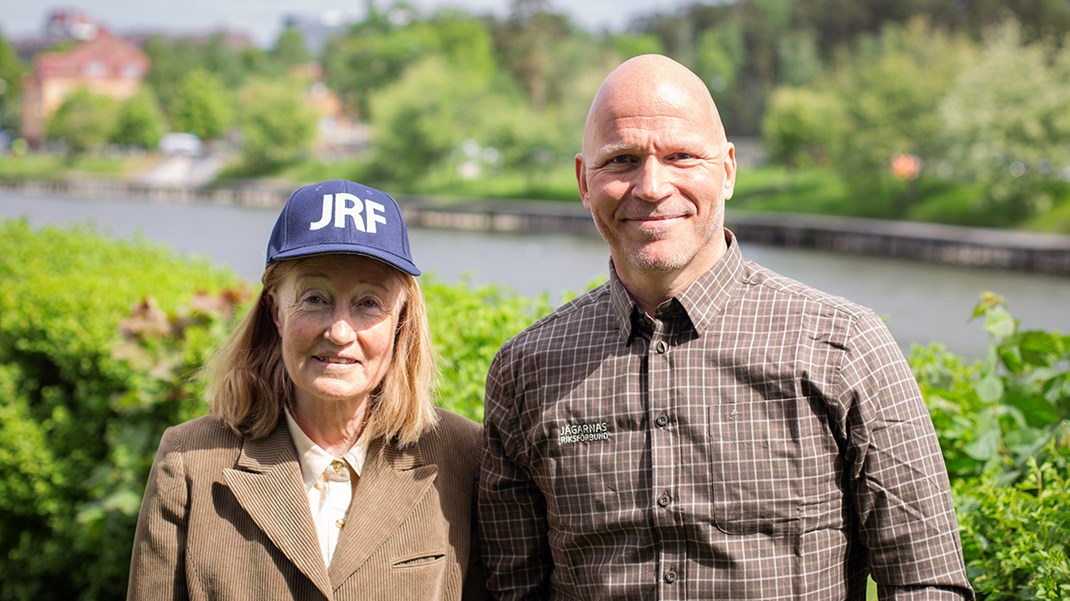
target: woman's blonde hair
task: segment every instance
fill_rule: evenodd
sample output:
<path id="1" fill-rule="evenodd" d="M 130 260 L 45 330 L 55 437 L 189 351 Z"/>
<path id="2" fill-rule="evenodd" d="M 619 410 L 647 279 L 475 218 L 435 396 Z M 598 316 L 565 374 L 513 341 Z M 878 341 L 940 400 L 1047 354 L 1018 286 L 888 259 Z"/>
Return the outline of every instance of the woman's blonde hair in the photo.
<path id="1" fill-rule="evenodd" d="M 262 289 L 257 301 L 205 365 L 206 391 L 211 413 L 220 417 L 235 432 L 255 438 L 263 437 L 274 430 L 284 408 L 292 408 L 295 396 L 294 386 L 283 363 L 280 337 L 273 316 L 272 293 L 298 260 L 275 261 L 268 265 L 262 277 Z M 414 443 L 437 422 L 433 395 L 438 376 L 437 359 L 431 340 L 426 309 L 419 283 L 413 275 L 394 270 L 403 283 L 405 299 L 399 318 L 391 363 L 381 383 L 372 396 L 373 404 L 364 432 L 372 440 L 380 436 L 401 446 Z"/>

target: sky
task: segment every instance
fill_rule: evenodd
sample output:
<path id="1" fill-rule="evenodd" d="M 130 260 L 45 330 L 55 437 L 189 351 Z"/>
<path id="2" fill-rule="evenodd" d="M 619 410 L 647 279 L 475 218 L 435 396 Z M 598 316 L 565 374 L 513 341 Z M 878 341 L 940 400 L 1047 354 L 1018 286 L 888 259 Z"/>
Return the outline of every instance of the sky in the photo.
<path id="1" fill-rule="evenodd" d="M 261 46 L 269 45 L 276 39 L 284 16 L 292 14 L 312 16 L 329 11 L 337 11 L 346 16 L 358 18 L 363 15 L 367 0 L 65 0 L 0 0 L 0 30 L 8 39 L 29 37 L 41 30 L 47 14 L 55 9 L 71 9 L 81 12 L 118 33 L 149 30 L 170 32 L 211 31 L 223 28 L 246 32 Z M 694 4 L 698 0 L 662 0 L 655 5 L 649 0 L 549 0 L 551 10 L 570 16 L 577 25 L 594 31 L 624 28 L 633 17 L 648 15 L 653 12 L 668 13 L 679 7 Z M 504 16 L 510 3 L 506 0 L 409 0 L 411 4 L 427 11 L 442 7 L 462 8 L 474 14 L 493 14 Z M 377 0 L 379 6 L 387 5 L 383 0 Z"/>

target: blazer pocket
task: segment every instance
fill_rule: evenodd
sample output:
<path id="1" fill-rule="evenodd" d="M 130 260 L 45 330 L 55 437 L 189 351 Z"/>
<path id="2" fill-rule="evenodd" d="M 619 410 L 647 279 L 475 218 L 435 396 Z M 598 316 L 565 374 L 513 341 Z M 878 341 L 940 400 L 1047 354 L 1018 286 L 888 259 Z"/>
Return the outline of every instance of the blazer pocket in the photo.
<path id="1" fill-rule="evenodd" d="M 392 564 L 392 568 L 399 569 L 405 569 L 422 567 L 440 563 L 444 561 L 446 553 L 434 552 L 432 553 L 425 553 L 395 560 Z"/>

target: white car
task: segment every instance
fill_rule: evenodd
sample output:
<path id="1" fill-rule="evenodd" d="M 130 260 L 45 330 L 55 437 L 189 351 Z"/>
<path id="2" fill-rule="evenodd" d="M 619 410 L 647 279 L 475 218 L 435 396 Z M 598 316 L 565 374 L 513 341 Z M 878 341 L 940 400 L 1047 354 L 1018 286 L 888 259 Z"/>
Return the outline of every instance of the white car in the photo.
<path id="1" fill-rule="evenodd" d="M 162 136 L 159 143 L 159 150 L 165 154 L 171 155 L 194 156 L 202 155 L 203 145 L 199 137 L 191 133 L 167 133 Z"/>

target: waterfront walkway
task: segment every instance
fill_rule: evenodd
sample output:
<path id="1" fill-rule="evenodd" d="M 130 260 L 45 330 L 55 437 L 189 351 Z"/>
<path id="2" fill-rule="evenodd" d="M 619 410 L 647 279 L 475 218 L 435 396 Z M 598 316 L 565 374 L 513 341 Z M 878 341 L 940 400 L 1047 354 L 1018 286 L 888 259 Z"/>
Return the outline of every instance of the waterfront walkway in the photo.
<path id="1" fill-rule="evenodd" d="M 820 215 L 742 212 L 727 207 L 726 225 L 748 242 L 773 246 L 818 249 L 841 253 L 880 256 L 980 268 L 1007 269 L 1070 276 L 1070 235 L 1062 235 Z M 580 235 L 597 235 L 589 213 L 579 203 L 507 200 L 440 200 L 413 196 L 398 198 L 410 226 L 508 232 L 566 231 Z M 24 182 L 0 181 L 0 190 L 27 195 L 80 198 L 144 199 L 175 202 L 198 202 L 272 208 L 282 206 L 291 190 L 259 184 L 224 188 L 200 188 L 92 180 L 94 181 Z"/>

